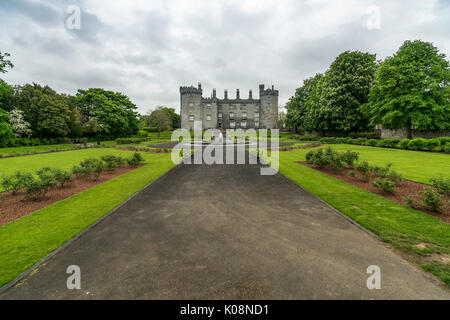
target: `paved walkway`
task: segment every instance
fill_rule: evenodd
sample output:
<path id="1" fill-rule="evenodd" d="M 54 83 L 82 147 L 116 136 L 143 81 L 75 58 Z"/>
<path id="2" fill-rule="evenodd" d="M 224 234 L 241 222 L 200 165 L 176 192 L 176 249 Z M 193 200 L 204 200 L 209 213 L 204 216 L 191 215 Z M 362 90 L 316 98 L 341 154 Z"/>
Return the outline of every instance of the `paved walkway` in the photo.
<path id="1" fill-rule="evenodd" d="M 423 272 L 402 259 L 378 240 L 354 225 L 311 195 L 280 175 L 260 176 L 258 165 L 182 165 L 171 172 L 52 258 L 19 286 L 10 289 L 0 298 L 12 299 L 211 299 L 371 299 L 450 298 L 449 293 Z M 66 267 L 77 264 L 81 269 L 81 290 L 67 290 L 66 285 Z M 369 290 L 366 286 L 368 265 L 378 265 L 381 269 L 381 290 Z"/>

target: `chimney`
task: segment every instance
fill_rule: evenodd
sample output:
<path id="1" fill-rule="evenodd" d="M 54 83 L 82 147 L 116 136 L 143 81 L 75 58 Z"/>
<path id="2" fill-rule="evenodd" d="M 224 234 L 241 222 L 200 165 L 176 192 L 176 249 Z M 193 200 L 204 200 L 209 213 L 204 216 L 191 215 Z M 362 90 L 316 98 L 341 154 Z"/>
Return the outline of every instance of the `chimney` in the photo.
<path id="1" fill-rule="evenodd" d="M 272 90 L 274 90 L 274 85 L 272 85 Z"/>
<path id="2" fill-rule="evenodd" d="M 252 90 L 249 90 L 249 98 L 251 101 L 252 97 Z"/>
<path id="3" fill-rule="evenodd" d="M 201 83 L 199 81 L 198 85 L 198 89 L 201 90 Z"/>
<path id="4" fill-rule="evenodd" d="M 216 96 L 216 90 L 214 87 L 213 92 L 213 97 L 215 100 Z"/>
<path id="5" fill-rule="evenodd" d="M 264 86 L 264 84 L 260 84 L 259 86 L 259 90 L 260 92 L 264 91 L 265 84 Z"/>
<path id="6" fill-rule="evenodd" d="M 225 89 L 224 94 L 224 99 L 228 99 L 227 89 L 226 91 Z"/>
<path id="7" fill-rule="evenodd" d="M 236 94 L 236 99 L 240 99 L 240 96 L 239 89 L 237 89 Z"/>

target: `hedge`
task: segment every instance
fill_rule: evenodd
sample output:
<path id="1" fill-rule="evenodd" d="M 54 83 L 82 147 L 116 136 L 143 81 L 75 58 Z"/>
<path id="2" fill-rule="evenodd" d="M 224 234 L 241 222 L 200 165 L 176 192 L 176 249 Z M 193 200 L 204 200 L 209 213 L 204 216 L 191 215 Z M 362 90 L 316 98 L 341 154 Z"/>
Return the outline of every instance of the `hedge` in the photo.
<path id="1" fill-rule="evenodd" d="M 133 144 L 143 142 L 147 140 L 148 139 L 142 138 L 118 138 L 120 139 L 116 139 L 116 143 L 119 144 Z"/>
<path id="2" fill-rule="evenodd" d="M 3 142 L 5 143 L 0 144 L 0 148 L 9 147 L 23 147 L 30 146 L 51 145 L 62 144 L 71 143 L 73 139 L 67 138 L 62 137 L 60 138 L 48 138 L 50 139 L 44 138 L 43 139 L 37 138 L 12 138 L 6 141 Z"/>
<path id="3" fill-rule="evenodd" d="M 326 144 L 350 144 L 380 147 L 397 148 L 402 149 L 422 151 L 443 152 L 450 152 L 450 137 L 442 137 L 430 139 L 419 138 L 411 139 L 374 139 L 358 138 L 354 139 L 350 137 L 319 137 L 311 135 L 302 136 L 295 138 L 302 141 L 319 141 Z"/>

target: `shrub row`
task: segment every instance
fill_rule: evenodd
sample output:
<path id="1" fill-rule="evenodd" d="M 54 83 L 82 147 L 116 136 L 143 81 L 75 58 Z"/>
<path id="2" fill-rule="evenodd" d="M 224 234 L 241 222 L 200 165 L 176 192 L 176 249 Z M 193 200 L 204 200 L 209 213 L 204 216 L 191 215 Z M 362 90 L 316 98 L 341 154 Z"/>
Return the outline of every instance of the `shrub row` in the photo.
<path id="1" fill-rule="evenodd" d="M 17 171 L 10 175 L 3 175 L 0 180 L 0 184 L 4 191 L 8 191 L 15 195 L 19 189 L 24 189 L 26 194 L 26 199 L 33 200 L 40 200 L 46 195 L 51 188 L 58 186 L 62 187 L 73 180 L 74 174 L 95 180 L 97 180 L 104 169 L 113 171 L 118 166 L 126 163 L 131 166 L 136 166 L 144 160 L 141 154 L 136 152 L 129 158 L 123 158 L 119 156 L 109 155 L 102 156 L 101 159 L 94 158 L 90 158 L 82 161 L 71 170 L 68 171 L 57 168 L 44 167 L 36 171 L 34 175 L 31 173 L 24 173 Z"/>
<path id="2" fill-rule="evenodd" d="M 385 147 L 412 150 L 425 151 L 446 152 L 450 152 L 450 137 L 443 137 L 431 139 L 415 138 L 417 139 L 372 139 L 358 138 L 354 139 L 349 137 L 322 137 L 322 138 L 312 135 L 303 135 L 305 136 L 295 137 L 295 138 L 301 141 L 320 141 L 321 143 L 334 144 L 349 144 L 370 146 L 379 147 Z"/>
<path id="3" fill-rule="evenodd" d="M 116 143 L 119 144 L 135 144 L 140 143 L 146 141 L 146 139 L 144 138 L 118 138 L 120 139 L 116 139 Z"/>
<path id="4" fill-rule="evenodd" d="M 0 148 L 9 147 L 24 147 L 29 146 L 50 145 L 61 144 L 70 143 L 73 141 L 72 140 L 68 138 L 52 138 L 48 139 L 44 138 L 43 139 L 37 138 L 12 138 L 6 141 L 5 141 L 0 144 Z"/>

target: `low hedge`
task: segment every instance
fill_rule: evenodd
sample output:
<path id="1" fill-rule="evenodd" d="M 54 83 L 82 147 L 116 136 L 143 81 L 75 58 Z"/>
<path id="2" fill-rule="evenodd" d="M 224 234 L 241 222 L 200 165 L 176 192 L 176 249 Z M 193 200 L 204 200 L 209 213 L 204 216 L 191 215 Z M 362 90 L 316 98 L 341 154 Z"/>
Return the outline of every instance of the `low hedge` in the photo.
<path id="1" fill-rule="evenodd" d="M 137 144 L 143 142 L 147 140 L 146 138 L 118 138 L 120 139 L 116 139 L 116 143 L 119 144 Z"/>
<path id="2" fill-rule="evenodd" d="M 0 144 L 0 148 L 9 147 L 25 147 L 30 146 L 51 145 L 71 143 L 73 139 L 67 138 L 62 137 L 60 138 L 12 138 Z"/>
<path id="3" fill-rule="evenodd" d="M 325 144 L 351 144 L 368 146 L 381 147 L 395 148 L 420 151 L 443 152 L 450 152 L 450 137 L 442 137 L 431 139 L 416 138 L 414 139 L 374 139 L 358 138 L 354 139 L 350 137 L 321 137 L 306 135 L 304 136 L 297 137 L 298 140 L 305 141 L 318 141 Z"/>

